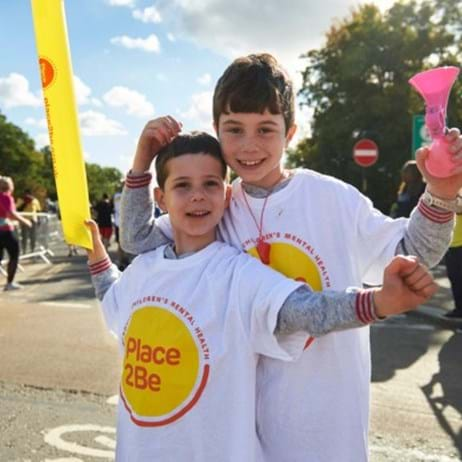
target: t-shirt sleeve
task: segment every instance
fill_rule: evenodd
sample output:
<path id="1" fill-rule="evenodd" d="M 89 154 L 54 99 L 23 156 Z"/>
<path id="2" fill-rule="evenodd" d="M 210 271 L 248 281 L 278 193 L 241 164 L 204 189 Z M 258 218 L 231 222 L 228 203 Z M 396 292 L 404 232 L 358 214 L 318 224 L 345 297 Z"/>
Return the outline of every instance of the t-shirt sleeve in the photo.
<path id="1" fill-rule="evenodd" d="M 271 268 L 264 265 L 254 258 L 247 255 L 242 255 L 242 265 L 239 271 L 239 305 L 244 328 L 255 353 L 286 361 L 296 360 L 302 352 L 307 338 L 306 332 L 300 332 L 278 338 L 274 333 L 277 325 L 278 314 L 284 302 L 290 294 L 296 290 L 302 283 L 294 281 L 285 277 Z"/>
<path id="2" fill-rule="evenodd" d="M 355 230 L 354 230 L 356 253 L 359 257 L 358 259 L 359 271 L 362 276 L 362 282 L 370 284 L 382 284 L 383 276 L 384 267 L 388 264 L 395 254 L 396 247 L 404 236 L 407 223 L 407 219 L 403 218 L 395 219 L 386 216 L 372 206 L 372 202 L 356 190 L 353 191 L 353 204 L 350 205 L 354 208 L 355 224 Z"/>
<path id="3" fill-rule="evenodd" d="M 126 274 L 122 274 L 110 287 L 106 292 L 101 302 L 102 310 L 105 321 L 108 328 L 117 338 L 121 338 L 121 329 L 124 327 L 120 325 L 121 313 L 121 306 L 123 303 L 123 294 L 128 293 L 128 289 L 125 284 Z M 129 269 L 126 270 L 128 273 Z"/>

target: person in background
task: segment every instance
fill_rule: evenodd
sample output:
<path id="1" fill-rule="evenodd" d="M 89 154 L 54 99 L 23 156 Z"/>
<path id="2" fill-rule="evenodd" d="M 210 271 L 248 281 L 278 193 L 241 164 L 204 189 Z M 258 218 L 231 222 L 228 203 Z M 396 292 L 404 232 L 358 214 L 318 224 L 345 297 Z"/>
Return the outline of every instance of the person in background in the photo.
<path id="1" fill-rule="evenodd" d="M 18 220 L 22 225 L 31 227 L 32 223 L 28 219 L 24 218 L 17 213 L 13 196 L 14 186 L 13 180 L 9 177 L 1 176 L 0 179 L 0 262 L 3 258 L 3 251 L 5 248 L 9 256 L 7 268 L 7 282 L 4 287 L 4 291 L 21 289 L 23 287 L 13 281 L 16 273 L 19 259 L 19 245 L 14 233 L 14 225 L 11 220 Z"/>
<path id="2" fill-rule="evenodd" d="M 416 206 L 420 197 L 423 193 L 425 189 L 425 183 L 418 168 L 415 160 L 408 160 L 403 166 L 401 172 L 401 184 L 398 190 L 396 202 L 393 205 L 390 212 L 390 216 L 394 218 L 403 217 L 409 217 L 412 211 Z"/>
<path id="3" fill-rule="evenodd" d="M 94 208 L 95 216 L 95 220 L 98 225 L 104 246 L 108 250 L 110 243 L 110 239 L 112 235 L 112 221 L 113 205 L 109 199 L 108 194 L 104 193 L 101 200 L 96 204 Z"/>
<path id="4" fill-rule="evenodd" d="M 451 319 L 458 319 L 462 320 L 462 214 L 456 214 L 456 222 L 453 235 L 453 238 L 449 248 L 445 256 L 445 260 L 448 278 L 449 279 L 454 300 L 455 308 L 444 316 Z"/>
<path id="5" fill-rule="evenodd" d="M 27 254 L 27 245 L 29 241 L 30 252 L 33 253 L 35 249 L 38 223 L 38 218 L 37 213 L 41 211 L 41 206 L 39 200 L 32 195 L 31 189 L 27 189 L 23 197 L 18 200 L 16 204 L 17 211 L 27 213 L 26 217 L 31 221 L 31 227 L 27 226 L 22 223 L 20 224 L 21 234 L 21 245 L 23 254 Z"/>
<path id="6" fill-rule="evenodd" d="M 131 260 L 132 260 L 133 256 L 125 252 L 122 248 L 120 244 L 119 228 L 120 218 L 120 203 L 122 191 L 125 182 L 122 180 L 120 184 L 120 188 L 114 195 L 112 200 L 113 206 L 114 227 L 115 233 L 115 238 L 117 245 L 117 266 L 120 271 L 122 271 L 129 265 Z"/>

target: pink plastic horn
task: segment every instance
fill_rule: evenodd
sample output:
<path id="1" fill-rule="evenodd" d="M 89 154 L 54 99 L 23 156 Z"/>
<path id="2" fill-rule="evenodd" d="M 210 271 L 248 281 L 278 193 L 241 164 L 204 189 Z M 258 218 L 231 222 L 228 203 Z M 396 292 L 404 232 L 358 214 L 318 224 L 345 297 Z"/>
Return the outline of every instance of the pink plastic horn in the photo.
<path id="1" fill-rule="evenodd" d="M 430 135 L 433 141 L 430 147 L 430 153 L 426 161 L 426 167 L 429 173 L 436 177 L 445 178 L 450 176 L 455 165 L 453 161 L 444 136 L 446 125 L 446 113 L 448 100 L 450 91 L 459 73 L 458 67 L 449 66 L 437 68 L 419 73 L 412 77 L 409 82 L 421 95 L 425 101 L 426 105 L 426 109 L 425 122 Z"/>

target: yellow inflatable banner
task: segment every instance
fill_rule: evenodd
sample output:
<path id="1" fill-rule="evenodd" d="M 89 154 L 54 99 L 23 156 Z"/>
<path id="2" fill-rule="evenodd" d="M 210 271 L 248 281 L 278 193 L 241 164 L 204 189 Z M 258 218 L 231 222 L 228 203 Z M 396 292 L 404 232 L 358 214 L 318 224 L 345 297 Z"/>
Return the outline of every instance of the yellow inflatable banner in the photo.
<path id="1" fill-rule="evenodd" d="M 90 232 L 84 225 L 84 220 L 90 218 L 90 209 L 84 159 L 83 160 L 76 103 L 73 84 L 73 73 L 68 42 L 63 0 L 31 0 L 36 41 L 47 122 L 53 161 L 53 167 L 65 240 L 69 243 L 91 249 L 92 245 Z"/>

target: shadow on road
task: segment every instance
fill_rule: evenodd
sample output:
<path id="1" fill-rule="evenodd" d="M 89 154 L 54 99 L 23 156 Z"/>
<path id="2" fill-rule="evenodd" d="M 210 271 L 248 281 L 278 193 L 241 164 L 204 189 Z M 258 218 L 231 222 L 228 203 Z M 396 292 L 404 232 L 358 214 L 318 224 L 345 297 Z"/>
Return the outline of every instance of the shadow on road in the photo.
<path id="1" fill-rule="evenodd" d="M 457 377 L 461 377 L 462 363 L 461 357 L 462 353 L 462 335 L 456 333 L 443 345 L 438 356 L 440 369 L 438 373 L 434 374 L 430 382 L 421 388 L 430 406 L 442 429 L 449 435 L 462 458 L 462 424 L 456 429 L 445 417 L 444 412 L 451 406 L 460 416 L 460 420 L 462 423 L 462 395 L 460 391 L 461 384 L 457 382 Z"/>
<path id="2" fill-rule="evenodd" d="M 393 378 L 397 370 L 408 368 L 422 356 L 425 355 L 431 342 L 432 330 L 421 330 L 416 333 L 407 331 L 405 336 L 399 331 L 391 331 L 387 329 L 371 329 L 371 336 L 372 374 L 372 382 L 384 382 Z M 390 344 L 390 337 L 392 337 L 392 343 L 394 347 L 392 351 L 386 346 Z"/>

